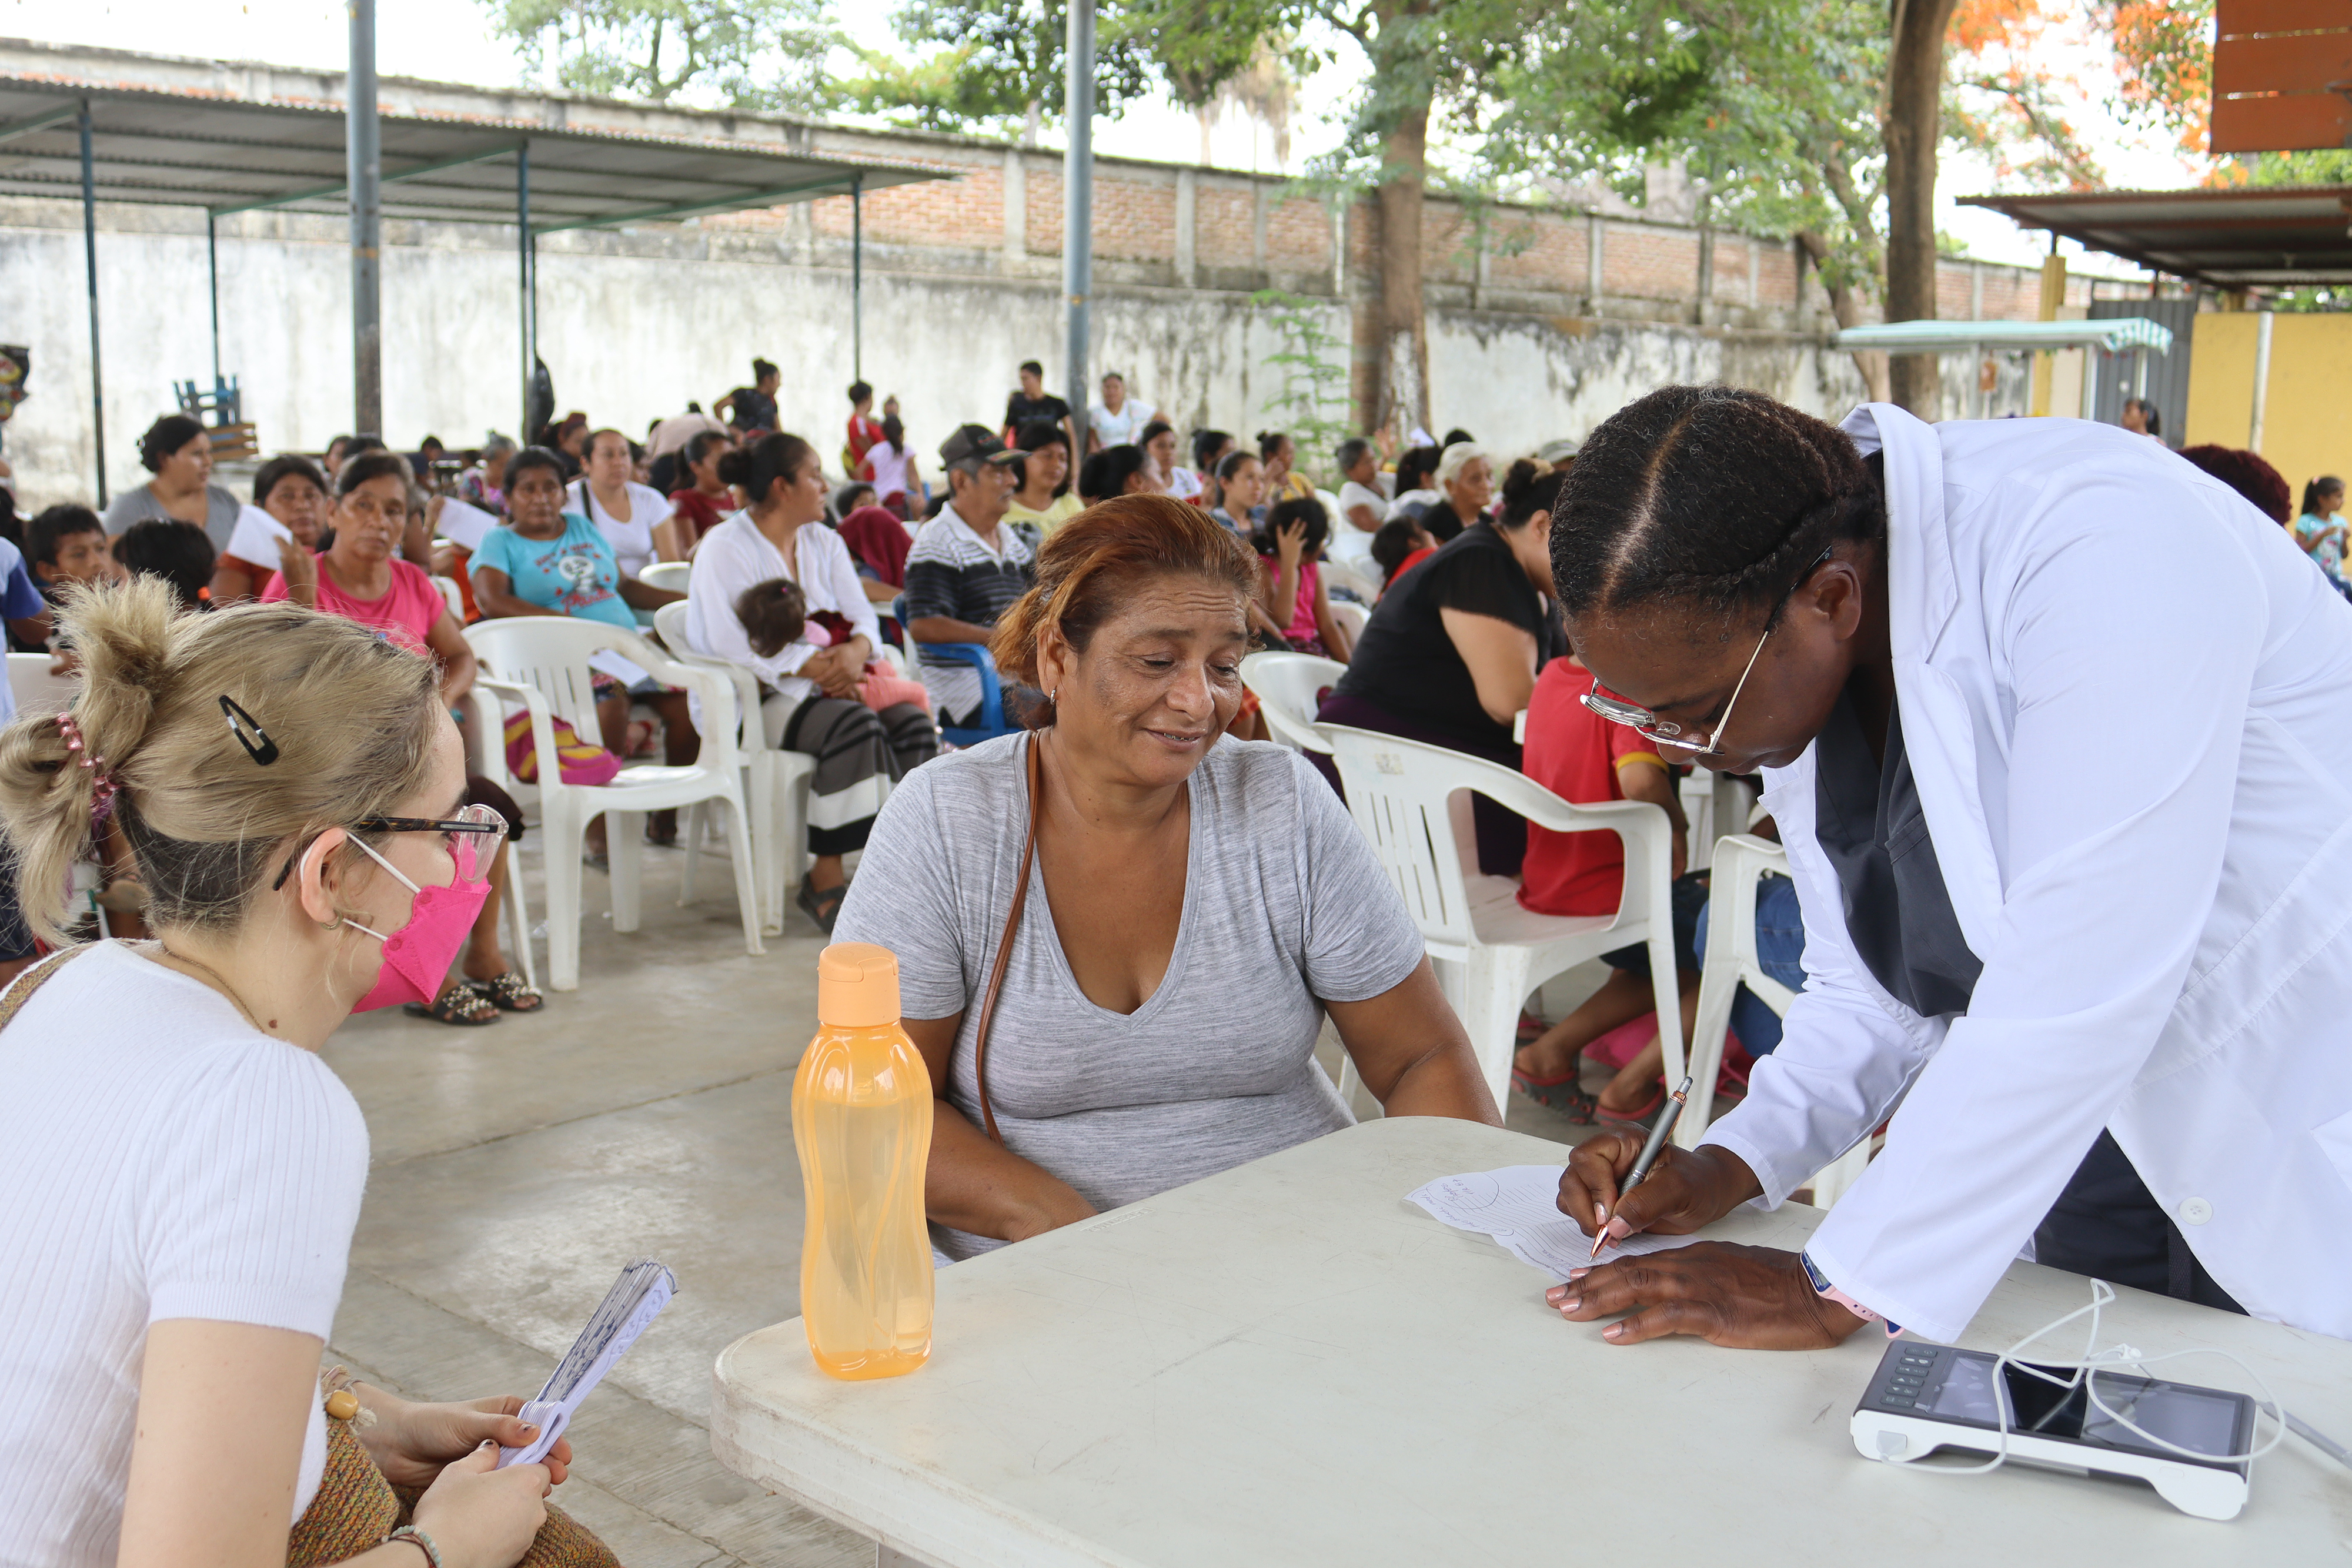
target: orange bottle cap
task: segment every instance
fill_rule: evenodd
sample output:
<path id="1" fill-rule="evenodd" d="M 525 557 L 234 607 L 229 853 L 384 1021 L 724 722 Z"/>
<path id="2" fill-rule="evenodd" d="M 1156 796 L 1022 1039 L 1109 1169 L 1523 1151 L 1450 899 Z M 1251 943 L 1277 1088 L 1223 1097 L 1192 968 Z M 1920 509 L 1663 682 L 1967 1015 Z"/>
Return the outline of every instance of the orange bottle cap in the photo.
<path id="1" fill-rule="evenodd" d="M 876 944 L 835 943 L 822 950 L 818 965 L 818 1012 L 821 1024 L 840 1027 L 865 1027 L 893 1024 L 900 1019 L 900 996 L 898 961 L 891 951 Z"/>

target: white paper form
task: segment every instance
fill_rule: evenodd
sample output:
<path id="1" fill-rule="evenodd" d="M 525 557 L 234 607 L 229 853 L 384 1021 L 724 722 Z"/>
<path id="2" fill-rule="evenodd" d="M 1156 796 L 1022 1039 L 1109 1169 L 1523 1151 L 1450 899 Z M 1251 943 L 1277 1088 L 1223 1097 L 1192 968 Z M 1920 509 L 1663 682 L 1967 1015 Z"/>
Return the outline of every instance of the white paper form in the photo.
<path id="1" fill-rule="evenodd" d="M 1543 1271 L 1557 1282 L 1567 1281 L 1570 1270 L 1591 1264 L 1591 1238 L 1556 1207 L 1562 1166 L 1530 1165 L 1447 1176 L 1427 1184 L 1407 1195 L 1406 1198 L 1448 1226 L 1486 1235 L 1524 1262 Z M 1643 1232 L 1603 1249 L 1599 1262 L 1686 1246 L 1705 1238 L 1696 1235 L 1655 1236 Z"/>
<path id="2" fill-rule="evenodd" d="M 626 1265 L 537 1398 L 525 1404 L 518 1417 L 541 1428 L 539 1436 L 524 1448 L 502 1448 L 498 1467 L 539 1462 L 566 1428 L 574 1411 L 673 1297 L 677 1284 L 671 1271 L 653 1259 L 641 1257 Z"/>

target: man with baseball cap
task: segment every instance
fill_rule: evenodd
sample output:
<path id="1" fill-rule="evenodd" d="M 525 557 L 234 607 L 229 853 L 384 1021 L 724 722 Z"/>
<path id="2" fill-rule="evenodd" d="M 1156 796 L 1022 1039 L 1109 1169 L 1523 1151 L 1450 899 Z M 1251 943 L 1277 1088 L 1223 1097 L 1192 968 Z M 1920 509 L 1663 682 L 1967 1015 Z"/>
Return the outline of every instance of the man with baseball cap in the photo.
<path id="1" fill-rule="evenodd" d="M 1028 590 L 1033 577 L 1033 557 L 1023 538 L 1002 522 L 1015 487 L 1013 465 L 1023 456 L 985 427 L 969 423 L 960 426 L 939 449 L 950 492 L 949 501 L 919 531 L 907 557 L 904 601 L 908 631 L 918 643 L 987 643 L 999 615 Z M 979 716 L 983 692 L 979 672 L 971 665 L 937 662 L 923 653 L 917 674 L 931 695 L 937 717 L 944 727 L 973 727 Z"/>

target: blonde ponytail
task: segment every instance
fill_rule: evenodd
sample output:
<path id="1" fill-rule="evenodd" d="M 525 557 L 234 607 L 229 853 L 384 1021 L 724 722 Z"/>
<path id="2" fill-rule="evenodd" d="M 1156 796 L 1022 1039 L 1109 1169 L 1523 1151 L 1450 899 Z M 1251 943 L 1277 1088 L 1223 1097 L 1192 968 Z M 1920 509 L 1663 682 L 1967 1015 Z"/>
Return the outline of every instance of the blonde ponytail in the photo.
<path id="1" fill-rule="evenodd" d="M 75 754 L 55 716 L 19 718 L 0 731 L 0 814 L 27 925 L 47 941 L 62 941 L 65 891 L 91 839 L 101 777 L 113 784 L 112 806 L 148 894 L 149 919 L 157 925 L 234 927 L 278 859 L 302 836 L 389 810 L 425 784 L 438 722 L 434 664 L 394 646 L 360 623 L 285 603 L 241 605 L 217 613 L 179 615 L 168 586 L 142 578 L 123 585 L 73 591 L 59 612 L 60 632 L 81 661 L 81 687 L 68 713 L 84 749 Z M 224 696 L 254 716 L 278 751 L 266 766 L 236 738 L 224 713 Z"/>

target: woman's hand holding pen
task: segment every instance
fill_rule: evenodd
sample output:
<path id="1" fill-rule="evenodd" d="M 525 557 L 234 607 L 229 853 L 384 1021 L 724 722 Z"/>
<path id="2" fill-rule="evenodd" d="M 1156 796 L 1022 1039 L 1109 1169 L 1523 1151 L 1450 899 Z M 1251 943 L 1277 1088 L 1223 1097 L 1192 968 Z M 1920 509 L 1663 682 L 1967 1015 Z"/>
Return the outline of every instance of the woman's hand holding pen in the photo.
<path id="1" fill-rule="evenodd" d="M 1612 1343 L 1624 1344 L 1675 1333 L 1696 1334 L 1721 1345 L 1749 1348 L 1825 1348 L 1846 1338 L 1864 1320 L 1815 1294 L 1796 1254 L 1727 1243 L 1702 1243 L 1572 1271 L 1570 1281 L 1547 1292 L 1547 1301 L 1570 1321 L 1588 1322 L 1631 1312 L 1601 1332 Z M 1745 1161 L 1717 1145 L 1688 1151 L 1667 1144 L 1640 1185 L 1622 1192 L 1619 1183 L 1634 1168 L 1645 1140 L 1637 1131 L 1612 1131 L 1588 1140 L 1572 1151 L 1557 1205 L 1591 1236 L 1604 1228 L 1614 1239 L 1640 1232 L 1688 1235 L 1759 1194 L 1761 1186 Z"/>
<path id="2" fill-rule="evenodd" d="M 1760 1186 L 1746 1164 L 1727 1150 L 1713 1145 L 1689 1151 L 1666 1144 L 1644 1181 L 1621 1197 L 1619 1181 L 1634 1168 L 1646 1139 L 1639 1130 L 1604 1132 L 1578 1145 L 1571 1154 L 1560 1185 L 1558 1207 L 1589 1235 L 1597 1236 L 1604 1215 L 1610 1236 L 1619 1239 L 1645 1229 L 1662 1234 L 1689 1234 L 1760 1194 Z"/>

